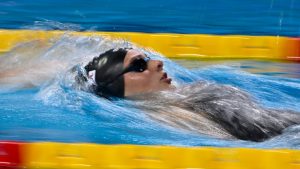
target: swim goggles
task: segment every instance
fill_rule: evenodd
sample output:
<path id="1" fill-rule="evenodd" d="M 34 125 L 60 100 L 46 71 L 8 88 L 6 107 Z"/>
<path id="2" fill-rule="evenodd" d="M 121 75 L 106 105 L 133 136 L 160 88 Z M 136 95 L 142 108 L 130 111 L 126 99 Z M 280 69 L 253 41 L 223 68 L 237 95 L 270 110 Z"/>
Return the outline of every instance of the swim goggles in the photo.
<path id="1" fill-rule="evenodd" d="M 150 59 L 151 61 L 151 58 L 147 56 L 146 57 L 140 58 L 136 58 L 131 62 L 127 68 L 124 68 L 122 72 L 109 80 L 110 81 L 105 82 L 102 84 L 101 85 L 101 86 L 105 86 L 113 82 L 118 78 L 126 73 L 131 72 L 144 72 L 148 67 L 148 63 Z"/>

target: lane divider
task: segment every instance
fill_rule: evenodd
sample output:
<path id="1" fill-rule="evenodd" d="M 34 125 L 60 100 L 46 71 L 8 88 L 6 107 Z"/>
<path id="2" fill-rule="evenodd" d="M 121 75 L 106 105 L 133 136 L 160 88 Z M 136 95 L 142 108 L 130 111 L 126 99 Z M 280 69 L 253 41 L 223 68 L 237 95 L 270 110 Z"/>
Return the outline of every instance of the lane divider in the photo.
<path id="1" fill-rule="evenodd" d="M 20 142 L 6 141 L 1 141 L 0 144 L 0 168 L 2 169 L 17 168 L 21 166 L 21 157 L 20 155 L 21 147 L 25 147 Z"/>
<path id="2" fill-rule="evenodd" d="M 135 43 L 145 47 L 151 48 L 171 58 L 198 59 L 264 59 L 273 60 L 300 61 L 300 38 L 283 37 L 273 36 L 255 36 L 233 35 L 218 35 L 196 34 L 181 34 L 159 33 L 148 33 L 126 32 L 70 32 L 70 34 L 77 36 L 105 36 L 113 38 L 121 38 Z M 47 40 L 51 38 L 58 38 L 66 32 L 62 31 L 50 31 L 28 30 L 0 30 L 0 52 L 9 52 L 17 43 L 35 40 Z"/>
<path id="3" fill-rule="evenodd" d="M 46 142 L 26 143 L 5 141 L 0 143 L 0 169 L 6 168 L 53 169 L 143 169 L 188 169 L 192 168 L 197 169 L 296 169 L 300 168 L 300 150 L 276 149 L 272 150 L 243 148 L 223 148 L 201 147 L 184 147 L 162 146 L 121 145 L 107 145 L 84 143 L 68 143 Z"/>

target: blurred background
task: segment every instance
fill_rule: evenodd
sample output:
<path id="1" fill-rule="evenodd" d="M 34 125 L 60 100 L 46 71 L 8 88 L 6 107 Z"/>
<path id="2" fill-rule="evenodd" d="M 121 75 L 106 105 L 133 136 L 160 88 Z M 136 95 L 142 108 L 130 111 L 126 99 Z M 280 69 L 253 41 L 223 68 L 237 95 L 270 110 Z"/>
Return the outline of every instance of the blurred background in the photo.
<path id="1" fill-rule="evenodd" d="M 260 35 L 287 36 L 296 37 L 300 35 L 300 1 L 296 0 L 163 0 L 154 0 L 150 1 L 132 0 L 125 1 L 115 0 L 91 0 L 87 1 L 81 0 L 66 0 L 62 1 L 44 0 L 35 1 L 23 0 L 2 0 L 0 3 L 0 28 L 5 29 L 20 29 L 24 28 L 35 29 L 51 29 L 78 30 L 83 31 L 87 30 L 127 32 L 176 33 L 218 34 Z"/>

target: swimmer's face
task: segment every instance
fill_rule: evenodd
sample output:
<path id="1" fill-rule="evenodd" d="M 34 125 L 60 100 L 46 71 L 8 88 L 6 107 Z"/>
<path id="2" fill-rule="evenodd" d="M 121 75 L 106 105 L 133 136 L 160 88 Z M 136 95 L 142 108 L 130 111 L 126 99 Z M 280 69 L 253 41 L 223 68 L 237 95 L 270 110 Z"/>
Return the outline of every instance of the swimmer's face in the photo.
<path id="1" fill-rule="evenodd" d="M 138 95 L 139 94 L 153 92 L 170 89 L 171 87 L 171 83 L 172 79 L 167 77 L 167 73 L 163 71 L 163 62 L 159 60 L 152 60 L 150 59 L 147 63 L 147 67 L 144 71 L 140 72 L 129 72 L 124 74 L 125 90 L 125 97 L 128 96 Z M 136 50 L 129 50 L 126 55 L 124 61 L 124 66 L 125 68 L 129 66 L 134 60 L 141 58 L 146 58 L 147 56 L 143 53 Z"/>

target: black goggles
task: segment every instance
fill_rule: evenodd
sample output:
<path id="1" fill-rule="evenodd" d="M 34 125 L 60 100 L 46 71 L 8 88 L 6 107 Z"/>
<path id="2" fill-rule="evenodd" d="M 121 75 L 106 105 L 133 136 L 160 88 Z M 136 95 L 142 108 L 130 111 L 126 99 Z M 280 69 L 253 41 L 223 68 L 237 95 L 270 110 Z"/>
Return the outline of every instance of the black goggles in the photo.
<path id="1" fill-rule="evenodd" d="M 126 67 L 122 73 L 123 74 L 127 73 L 128 72 L 142 72 L 146 70 L 147 68 L 147 63 L 149 62 L 150 58 L 151 57 L 146 56 L 148 57 L 139 58 L 135 58 L 130 64 L 127 68 Z"/>
<path id="2" fill-rule="evenodd" d="M 144 72 L 148 67 L 148 63 L 150 59 L 151 61 L 150 57 L 146 56 L 147 57 L 136 58 L 131 62 L 127 68 L 123 69 L 123 71 L 119 74 L 113 78 L 108 81 L 103 83 L 102 85 L 105 86 L 111 83 L 121 76 L 125 74 L 125 73 L 132 72 Z"/>

